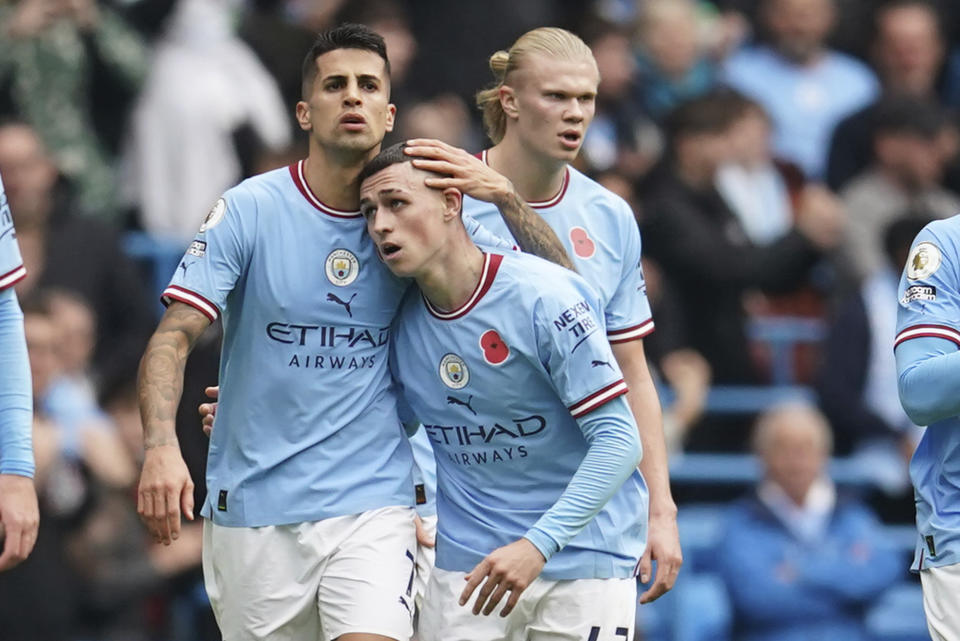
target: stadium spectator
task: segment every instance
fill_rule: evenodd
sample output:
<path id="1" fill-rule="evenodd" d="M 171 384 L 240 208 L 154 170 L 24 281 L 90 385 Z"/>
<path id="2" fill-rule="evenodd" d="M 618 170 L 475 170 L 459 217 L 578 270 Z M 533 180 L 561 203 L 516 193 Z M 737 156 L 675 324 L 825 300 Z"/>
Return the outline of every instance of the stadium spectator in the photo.
<path id="1" fill-rule="evenodd" d="M 774 126 L 774 149 L 778 157 L 796 164 L 810 180 L 821 179 L 825 171 L 830 137 L 836 122 L 870 102 L 877 93 L 877 80 L 864 64 L 826 47 L 826 40 L 835 20 L 835 0 L 764 0 L 761 7 L 762 20 L 769 32 L 771 43 L 748 48 L 735 53 L 724 63 L 723 76 L 729 85 L 758 101 L 770 115 Z"/>
<path id="2" fill-rule="evenodd" d="M 24 328 L 30 361 L 32 391 L 37 402 L 33 419 L 34 448 L 36 459 L 36 481 L 43 524 L 32 560 L 0 577 L 0 626 L 7 641 L 61 641 L 81 632 L 81 619 L 86 595 L 82 588 L 82 580 L 70 552 L 79 527 L 95 505 L 101 491 L 128 491 L 135 477 L 135 471 L 113 427 L 101 417 L 98 424 L 90 416 L 82 425 L 68 426 L 45 411 L 43 402 L 63 367 L 59 346 L 61 335 L 47 297 L 38 295 L 23 298 Z"/>
<path id="3" fill-rule="evenodd" d="M 657 126 L 644 110 L 636 91 L 636 77 L 637 64 L 629 36 L 618 27 L 608 25 L 600 27 L 587 41 L 593 53 L 600 74 L 594 118 L 586 134 L 581 153 L 577 160 L 587 173 L 616 171 L 632 179 L 642 176 L 657 159 L 662 150 L 662 138 Z"/>
<path id="4" fill-rule="evenodd" d="M 732 92 L 733 110 L 740 101 L 740 112 L 731 126 L 730 135 L 732 154 L 720 167 L 717 174 L 717 188 L 726 203 L 739 220 L 750 241 L 756 245 L 766 245 L 785 235 L 793 225 L 795 205 L 799 205 L 806 183 L 801 172 L 793 165 L 774 158 L 771 146 L 772 124 L 762 105 Z"/>
<path id="5" fill-rule="evenodd" d="M 882 243 L 884 229 L 903 211 L 924 212 L 928 218 L 944 218 L 960 211 L 960 197 L 939 186 L 948 158 L 955 154 L 957 132 L 940 106 L 929 100 L 905 96 L 887 98 L 877 105 L 874 118 L 873 151 L 875 160 L 866 170 L 848 183 L 841 195 L 848 214 L 848 224 L 843 253 L 856 278 L 864 278 L 884 267 Z"/>
<path id="6" fill-rule="evenodd" d="M 89 303 L 97 320 L 96 342 L 92 370 L 95 381 L 116 376 L 132 376 L 153 320 L 152 309 L 144 298 L 144 286 L 135 267 L 124 255 L 115 231 L 100 221 L 76 215 L 69 184 L 59 179 L 57 170 L 34 129 L 21 122 L 0 123 L 0 165 L 28 276 L 16 286 L 19 294 L 26 295 L 35 289 L 59 288 L 76 293 Z"/>
<path id="7" fill-rule="evenodd" d="M 885 0 L 876 10 L 873 17 L 874 32 L 870 49 L 871 60 L 886 94 L 910 96 L 926 100 L 941 101 L 943 95 L 938 82 L 945 63 L 947 45 L 944 27 L 936 8 L 930 0 Z M 878 100 L 848 116 L 838 123 L 832 135 L 826 179 L 832 189 L 839 190 L 869 165 L 874 157 L 872 144 Z"/>
<path id="8" fill-rule="evenodd" d="M 897 292 L 899 278 L 914 238 L 928 221 L 925 214 L 907 212 L 885 228 L 883 243 L 885 261 L 881 268 L 868 275 L 852 296 L 845 297 L 833 318 L 822 350 L 823 358 L 817 386 L 821 405 L 833 428 L 837 452 L 846 455 L 852 454 L 865 463 L 862 469 L 890 494 L 900 494 L 909 484 L 907 465 L 919 438 L 919 430 L 904 413 L 896 393 L 896 367 L 890 343 L 895 335 Z"/>
<path id="9" fill-rule="evenodd" d="M 854 499 L 840 496 L 825 470 L 831 450 L 830 428 L 824 418 L 815 408 L 805 405 L 785 405 L 768 410 L 758 421 L 753 448 L 765 472 L 762 480 L 751 494 L 729 508 L 716 556 L 717 567 L 725 583 L 734 609 L 734 626 L 743 641 L 805 641 L 809 639 L 843 639 L 847 641 L 867 641 L 863 611 L 898 575 L 899 558 L 885 542 L 876 518 L 866 507 Z"/>
<path id="10" fill-rule="evenodd" d="M 705 54 L 697 3 L 692 0 L 646 0 L 640 7 L 637 52 L 638 76 L 636 85 L 642 107 L 649 116 L 658 121 L 666 117 L 677 105 L 703 94 L 713 88 L 717 79 L 716 65 Z"/>
<path id="11" fill-rule="evenodd" d="M 126 142 L 124 187 L 126 196 L 138 210 L 141 224 L 148 233 L 188 244 L 204 215 L 225 189 L 252 172 L 258 156 L 263 150 L 279 151 L 290 145 L 292 137 L 287 111 L 275 82 L 250 48 L 234 34 L 230 4 L 203 0 L 180 0 L 169 20 L 165 34 L 157 45 L 148 77 L 131 116 L 130 136 Z"/>
<path id="12" fill-rule="evenodd" d="M 679 107 L 666 122 L 670 141 L 666 159 L 651 176 L 644 191 L 642 225 L 645 255 L 661 264 L 666 284 L 677 295 L 682 318 L 687 319 L 683 343 L 707 357 L 716 383 L 758 383 L 760 375 L 750 358 L 744 326 L 746 315 L 742 300 L 744 292 L 754 289 L 766 291 L 788 291 L 799 286 L 822 252 L 835 246 L 841 235 L 842 215 L 835 203 L 827 194 L 813 194 L 807 206 L 802 207 L 791 230 L 769 245 L 754 245 L 715 187 L 719 166 L 732 159 L 731 129 L 742 111 L 722 94 L 709 94 Z M 697 321 L 710 317 L 710 323 Z"/>
<path id="13" fill-rule="evenodd" d="M 147 51 L 138 34 L 111 8 L 94 0 L 51 2 L 47 0 L 18 0 L 0 7 L 0 115 L 21 117 L 36 130 L 60 172 L 73 181 L 77 191 L 76 207 L 79 213 L 115 222 L 120 210 L 117 198 L 118 185 L 108 133 L 115 134 L 126 120 L 128 106 L 138 91 L 148 66 Z"/>

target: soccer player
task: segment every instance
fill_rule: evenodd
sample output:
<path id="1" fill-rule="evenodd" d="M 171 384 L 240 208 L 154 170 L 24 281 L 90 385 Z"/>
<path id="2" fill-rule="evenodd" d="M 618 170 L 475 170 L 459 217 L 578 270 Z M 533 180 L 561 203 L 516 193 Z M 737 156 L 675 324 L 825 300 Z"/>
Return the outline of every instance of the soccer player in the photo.
<path id="1" fill-rule="evenodd" d="M 3 187 L 0 180 L 0 551 L 0 571 L 9 569 L 27 558 L 33 548 L 37 537 L 39 518 L 37 497 L 33 482 L 34 464 L 32 445 L 32 397 L 30 371 L 23 326 L 23 318 L 13 286 L 26 276 L 16 239 L 12 216 Z"/>
<path id="2" fill-rule="evenodd" d="M 651 559 L 658 561 L 655 581 L 640 598 L 641 602 L 652 601 L 673 587 L 682 559 L 676 523 L 676 506 L 671 495 L 659 400 L 646 364 L 642 339 L 654 329 L 640 265 L 641 243 L 637 224 L 628 203 L 570 166 L 579 151 L 594 112 L 599 76 L 594 56 L 582 40 L 570 32 L 555 28 L 539 28 L 522 35 L 508 52 L 498 50 L 489 60 L 497 85 L 478 94 L 488 135 L 495 144 L 478 158 L 436 141 L 412 140 L 406 153 L 431 159 L 414 159 L 414 165 L 463 179 L 487 164 L 503 174 L 560 237 L 580 274 L 601 294 L 608 338 L 630 389 L 628 400 L 639 428 L 644 454 L 641 470 L 650 492 L 649 531 L 645 554 L 640 566 L 641 581 L 648 582 L 651 572 Z M 494 207 L 465 195 L 463 212 L 497 235 L 510 239 L 510 230 Z"/>
<path id="3" fill-rule="evenodd" d="M 647 491 L 637 467 L 641 444 L 625 396 L 627 388 L 606 337 L 598 294 L 576 273 L 527 254 L 482 252 L 471 240 L 460 220 L 461 192 L 448 185 L 427 187 L 423 170 L 415 169 L 399 144 L 380 153 L 361 173 L 361 210 L 381 256 L 395 276 L 415 278 L 420 291 L 407 296 L 394 327 L 391 366 L 402 395 L 432 443 L 437 464 L 438 535 L 436 565 L 428 584 L 419 632 L 424 641 L 457 640 L 632 638 L 636 593 L 635 571 L 643 549 Z M 479 612 L 489 613 L 510 592 L 500 617 L 476 617 Z M 472 609 L 464 606 L 478 592 Z"/>
<path id="4" fill-rule="evenodd" d="M 392 275 L 379 260 L 358 210 L 358 174 L 392 126 L 395 108 L 389 102 L 389 69 L 383 39 L 363 26 L 345 25 L 321 34 L 303 65 L 303 100 L 297 104 L 297 118 L 309 137 L 309 158 L 288 168 L 257 176 L 228 191 L 208 215 L 163 296 L 169 306 L 141 362 L 139 393 L 147 448 L 139 491 L 139 509 L 155 539 L 168 544 L 179 533 L 180 513 L 193 518 L 192 485 L 178 447 L 174 422 L 187 353 L 206 327 L 223 314 L 224 344 L 220 367 L 220 428 L 212 434 L 207 471 L 208 495 L 204 504 L 204 576 L 214 610 L 225 639 L 338 639 L 348 641 L 409 638 L 415 550 L 410 448 L 398 419 L 387 364 L 390 325 L 409 283 Z M 548 241 L 553 231 L 524 210 L 522 201 L 493 170 L 475 193 L 492 199 L 516 220 L 523 244 Z"/>
<path id="5" fill-rule="evenodd" d="M 930 635 L 936 641 L 957 641 L 960 637 L 960 512 L 956 509 L 960 502 L 960 332 L 960 215 L 930 223 L 916 237 L 900 281 L 897 332 L 895 347 L 900 398 L 905 411 L 916 425 L 928 425 L 910 463 L 910 473 L 915 489 L 917 527 L 919 534 L 912 570 L 919 573 L 923 590 L 924 604 Z"/>

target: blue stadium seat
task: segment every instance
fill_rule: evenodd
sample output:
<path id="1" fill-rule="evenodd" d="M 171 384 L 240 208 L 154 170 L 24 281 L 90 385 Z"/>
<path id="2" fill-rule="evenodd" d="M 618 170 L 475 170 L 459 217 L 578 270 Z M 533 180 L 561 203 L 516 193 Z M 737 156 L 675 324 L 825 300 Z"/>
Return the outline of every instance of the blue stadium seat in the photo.
<path id="1" fill-rule="evenodd" d="M 923 608 L 921 587 L 918 580 L 897 584 L 887 589 L 867 614 L 866 623 L 868 630 L 875 641 L 929 641 L 930 637 L 927 630 Z"/>
<path id="2" fill-rule="evenodd" d="M 651 604 L 642 605 L 638 608 L 637 627 L 640 637 L 646 641 L 726 641 L 731 638 L 732 612 L 726 590 L 721 579 L 712 573 L 686 573 L 677 583 L 673 590 Z"/>

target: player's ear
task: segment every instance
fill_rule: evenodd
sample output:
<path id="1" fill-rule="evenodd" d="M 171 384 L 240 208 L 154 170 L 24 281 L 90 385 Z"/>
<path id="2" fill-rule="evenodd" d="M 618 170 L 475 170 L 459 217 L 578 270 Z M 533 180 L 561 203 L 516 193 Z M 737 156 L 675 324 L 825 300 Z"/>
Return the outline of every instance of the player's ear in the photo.
<path id="1" fill-rule="evenodd" d="M 457 217 L 460 215 L 462 200 L 462 195 L 460 191 L 453 187 L 448 187 L 443 190 L 442 194 L 444 199 L 445 207 L 443 218 L 445 222 Z"/>
<path id="2" fill-rule="evenodd" d="M 385 132 L 392 132 L 394 127 L 396 111 L 396 106 L 391 103 L 387 105 L 387 115 L 385 123 Z"/>
<path id="3" fill-rule="evenodd" d="M 301 129 L 305 131 L 309 131 L 312 130 L 312 125 L 310 115 L 310 111 L 308 103 L 302 100 L 297 102 L 295 109 L 296 118 Z"/>
<path id="4" fill-rule="evenodd" d="M 513 88 L 507 85 L 502 85 L 499 89 L 499 93 L 498 95 L 502 109 L 507 116 L 514 119 L 518 117 L 518 110 L 516 94 Z"/>

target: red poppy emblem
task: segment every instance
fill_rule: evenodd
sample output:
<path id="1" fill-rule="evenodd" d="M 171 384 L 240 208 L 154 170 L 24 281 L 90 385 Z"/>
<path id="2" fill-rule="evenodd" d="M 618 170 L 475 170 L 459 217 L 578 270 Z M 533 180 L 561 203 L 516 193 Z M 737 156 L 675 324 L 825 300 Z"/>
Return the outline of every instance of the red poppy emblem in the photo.
<path id="1" fill-rule="evenodd" d="M 489 364 L 498 365 L 504 362 L 508 357 L 510 352 L 509 348 L 499 335 L 497 331 L 491 329 L 484 332 L 480 338 L 480 346 L 483 351 L 484 358 Z"/>
<path id="2" fill-rule="evenodd" d="M 590 258 L 594 255 L 596 248 L 594 241 L 589 236 L 586 230 L 581 227 L 571 227 L 569 235 L 573 248 L 575 254 L 581 258 Z"/>

